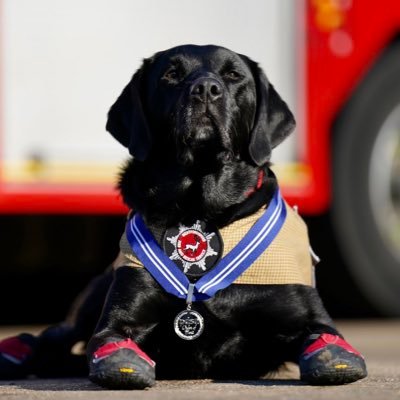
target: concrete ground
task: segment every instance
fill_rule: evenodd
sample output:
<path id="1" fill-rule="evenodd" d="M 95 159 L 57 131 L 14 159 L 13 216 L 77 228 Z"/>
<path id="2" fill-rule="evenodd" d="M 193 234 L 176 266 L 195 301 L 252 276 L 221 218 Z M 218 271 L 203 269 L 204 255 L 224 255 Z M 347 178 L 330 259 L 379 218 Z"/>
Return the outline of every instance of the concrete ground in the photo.
<path id="1" fill-rule="evenodd" d="M 224 381 L 216 382 L 207 380 L 195 381 L 166 381 L 158 382 L 155 387 L 144 391 L 105 391 L 85 379 L 57 379 L 47 380 L 35 379 L 16 381 L 0 381 L 0 399 L 24 400 L 45 399 L 57 400 L 76 399 L 88 399 L 103 400 L 107 399 L 156 400 L 220 400 L 274 399 L 285 400 L 305 399 L 310 400 L 318 399 L 353 400 L 359 399 L 368 400 L 400 400 L 400 321 L 383 321 L 346 322 L 338 323 L 339 328 L 351 344 L 363 353 L 366 357 L 369 375 L 366 379 L 349 385 L 329 387 L 314 387 L 305 385 L 298 381 L 298 369 L 293 365 L 289 366 L 287 371 L 278 374 L 271 379 L 255 381 Z M 15 332 L 12 328 L 7 329 L 3 328 L 0 332 L 0 338 Z"/>

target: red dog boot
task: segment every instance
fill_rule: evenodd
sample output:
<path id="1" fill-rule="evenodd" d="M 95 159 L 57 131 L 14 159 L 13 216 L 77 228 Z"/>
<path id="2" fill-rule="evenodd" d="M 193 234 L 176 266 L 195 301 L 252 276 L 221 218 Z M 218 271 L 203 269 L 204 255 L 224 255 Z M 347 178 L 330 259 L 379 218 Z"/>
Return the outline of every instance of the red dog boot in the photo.
<path id="1" fill-rule="evenodd" d="M 89 379 L 103 387 L 115 389 L 143 389 L 154 385 L 155 381 L 155 362 L 145 353 L 139 348 L 137 344 L 130 339 L 121 341 L 108 343 L 100 347 L 92 356 L 90 360 L 90 366 Z"/>
<path id="2" fill-rule="evenodd" d="M 24 333 L 14 337 L 7 338 L 1 341 L 0 342 L 0 379 L 21 379 L 26 377 L 32 373 L 32 357 L 37 339 L 32 335 Z"/>
<path id="3" fill-rule="evenodd" d="M 314 385 L 337 385 L 351 383 L 367 376 L 367 372 L 365 362 L 363 356 L 343 339 L 339 336 L 326 333 L 309 336 L 306 347 L 300 357 L 299 364 L 301 376 L 302 380 Z"/>

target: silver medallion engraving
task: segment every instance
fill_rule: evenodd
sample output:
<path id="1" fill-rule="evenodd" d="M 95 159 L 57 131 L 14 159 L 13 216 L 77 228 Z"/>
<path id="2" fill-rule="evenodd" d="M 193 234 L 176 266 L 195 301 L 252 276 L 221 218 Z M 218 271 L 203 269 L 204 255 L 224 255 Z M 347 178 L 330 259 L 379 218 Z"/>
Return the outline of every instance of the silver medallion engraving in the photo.
<path id="1" fill-rule="evenodd" d="M 174 329 L 177 335 L 181 338 L 185 340 L 193 340 L 199 337 L 202 333 L 204 329 L 204 321 L 203 317 L 199 313 L 189 308 L 179 313 L 175 318 L 174 323 Z"/>

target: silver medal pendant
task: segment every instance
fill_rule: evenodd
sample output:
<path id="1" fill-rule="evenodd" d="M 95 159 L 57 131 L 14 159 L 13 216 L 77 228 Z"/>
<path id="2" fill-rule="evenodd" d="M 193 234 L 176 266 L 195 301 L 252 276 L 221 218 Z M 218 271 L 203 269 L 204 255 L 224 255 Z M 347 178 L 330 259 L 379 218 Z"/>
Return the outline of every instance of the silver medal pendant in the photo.
<path id="1" fill-rule="evenodd" d="M 187 309 L 181 312 L 175 317 L 174 324 L 174 328 L 177 335 L 181 338 L 185 340 L 193 340 L 199 337 L 202 333 L 204 329 L 204 320 L 202 316 L 196 311 L 191 310 L 189 306 Z"/>
<path id="2" fill-rule="evenodd" d="M 187 299 L 186 297 L 187 308 L 176 316 L 174 322 L 174 329 L 177 335 L 181 338 L 185 340 L 193 340 L 199 337 L 202 333 L 204 329 L 204 319 L 200 313 L 191 309 L 193 296 L 195 285 L 192 283 L 190 283 L 188 288 Z"/>

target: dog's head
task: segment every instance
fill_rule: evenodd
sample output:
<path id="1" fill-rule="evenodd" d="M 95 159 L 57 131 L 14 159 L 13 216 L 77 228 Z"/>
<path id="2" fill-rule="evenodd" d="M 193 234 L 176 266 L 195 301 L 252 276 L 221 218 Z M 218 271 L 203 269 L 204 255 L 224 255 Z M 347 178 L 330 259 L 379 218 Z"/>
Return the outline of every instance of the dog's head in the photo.
<path id="1" fill-rule="evenodd" d="M 180 163 L 187 165 L 193 164 L 196 160 L 218 156 L 247 160 L 259 166 L 263 165 L 269 161 L 272 149 L 285 139 L 295 126 L 293 115 L 256 63 L 247 57 L 218 46 L 206 46 L 184 45 L 160 52 L 145 60 L 110 110 L 106 128 L 116 139 L 129 149 L 130 154 L 137 160 L 143 161 L 154 155 L 169 153 Z M 169 151 L 172 145 L 174 151 Z"/>

